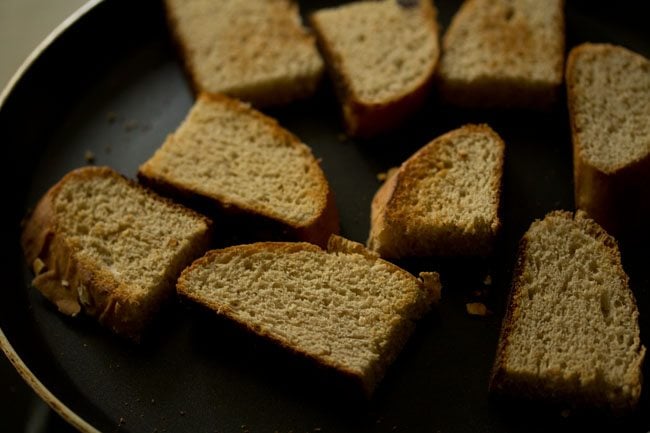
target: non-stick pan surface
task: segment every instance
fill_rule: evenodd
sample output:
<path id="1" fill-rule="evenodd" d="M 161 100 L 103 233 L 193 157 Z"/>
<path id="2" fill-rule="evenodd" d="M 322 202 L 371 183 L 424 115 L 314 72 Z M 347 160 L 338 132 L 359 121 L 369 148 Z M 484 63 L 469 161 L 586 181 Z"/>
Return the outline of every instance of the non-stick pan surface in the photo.
<path id="1" fill-rule="evenodd" d="M 401 263 L 411 270 L 439 270 L 444 284 L 442 303 L 423 320 L 371 400 L 365 400 L 356 389 L 337 376 L 285 352 L 196 307 L 172 301 L 162 313 L 141 345 L 132 345 L 112 335 L 88 319 L 63 317 L 30 285 L 31 275 L 23 260 L 18 241 L 21 218 L 47 188 L 69 170 L 84 165 L 92 155 L 96 164 L 108 165 L 131 177 L 183 118 L 194 98 L 167 35 L 160 1 L 115 1 L 100 2 L 60 35 L 26 69 L 0 107 L 0 134 L 2 145 L 2 299 L 0 303 L 0 343 L 31 385 L 76 427 L 103 431 L 336 432 L 379 432 L 650 431 L 648 392 L 644 393 L 637 413 L 618 419 L 596 412 L 565 411 L 562 407 L 493 399 L 488 396 L 487 387 L 518 241 L 531 222 L 554 209 L 573 210 L 571 148 L 565 104 L 561 102 L 551 113 L 455 110 L 439 106 L 433 95 L 422 111 L 400 130 L 371 141 L 354 141 L 343 137 L 338 106 L 327 80 L 312 99 L 268 112 L 312 147 L 334 189 L 345 237 L 364 242 L 368 234 L 370 201 L 379 184 L 376 175 L 399 163 L 437 135 L 469 122 L 490 124 L 507 144 L 502 213 L 503 231 L 495 257 L 488 260 L 420 260 Z M 584 41 L 618 43 L 650 56 L 650 38 L 641 2 L 600 3 L 567 0 L 567 48 Z M 650 299 L 646 249 L 624 248 L 624 262 L 639 304 L 643 341 L 650 341 Z M 468 316 L 464 303 L 476 300 L 484 301 L 493 313 L 485 317 Z M 445 28 L 460 2 L 439 0 L 440 22 Z M 337 3 L 330 1 L 304 1 L 303 12 Z M 489 294 L 480 298 L 473 292 L 486 289 Z M 492 285 L 484 285 L 485 276 L 491 275 Z"/>

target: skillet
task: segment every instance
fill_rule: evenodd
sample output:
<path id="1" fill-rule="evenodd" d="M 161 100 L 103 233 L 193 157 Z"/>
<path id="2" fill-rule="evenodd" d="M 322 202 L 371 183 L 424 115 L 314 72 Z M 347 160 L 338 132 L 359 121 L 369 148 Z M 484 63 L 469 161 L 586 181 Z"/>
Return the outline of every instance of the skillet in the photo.
<path id="1" fill-rule="evenodd" d="M 398 164 L 437 135 L 469 122 L 490 124 L 507 143 L 502 213 L 503 231 L 496 254 L 489 260 L 413 260 L 400 263 L 412 271 L 439 270 L 443 280 L 443 302 L 423 320 L 371 400 L 366 400 L 337 376 L 298 359 L 204 311 L 173 301 L 161 314 L 143 343 L 136 346 L 114 337 L 86 318 L 63 318 L 29 284 L 32 276 L 23 261 L 18 241 L 21 217 L 49 187 L 68 171 L 85 164 L 90 151 L 98 165 L 110 165 L 130 178 L 184 117 L 194 98 L 168 38 L 160 1 L 92 1 L 73 22 L 41 46 L 0 97 L 0 127 L 4 149 L 2 180 L 4 188 L 2 261 L 4 288 L 0 311 L 0 345 L 21 374 L 44 400 L 80 431 L 156 431 L 288 431 L 376 432 L 394 431 L 489 432 L 528 431 L 650 431 L 648 392 L 643 393 L 638 412 L 618 420 L 597 412 L 565 412 L 565 408 L 489 398 L 487 386 L 519 239 L 533 220 L 554 209 L 573 209 L 570 137 L 566 109 L 562 102 L 550 113 L 451 109 L 438 106 L 433 95 L 423 109 L 402 129 L 371 141 L 355 141 L 342 137 L 338 106 L 326 79 L 314 98 L 267 112 L 312 147 L 332 185 L 341 215 L 343 235 L 364 242 L 369 228 L 369 203 L 379 184 L 375 176 Z M 617 43 L 649 56 L 650 40 L 640 3 L 620 1 L 613 7 L 597 2 L 567 1 L 567 48 L 584 41 Z M 650 341 L 650 281 L 645 264 L 649 255 L 640 247 L 626 246 L 622 255 L 639 305 L 642 341 Z M 475 300 L 474 290 L 489 289 L 483 300 L 494 314 L 479 318 L 467 316 L 464 303 Z M 444 30 L 460 2 L 438 0 L 440 22 Z M 300 2 L 304 13 L 340 2 L 321 0 Z M 487 274 L 493 279 L 490 287 L 482 284 Z"/>

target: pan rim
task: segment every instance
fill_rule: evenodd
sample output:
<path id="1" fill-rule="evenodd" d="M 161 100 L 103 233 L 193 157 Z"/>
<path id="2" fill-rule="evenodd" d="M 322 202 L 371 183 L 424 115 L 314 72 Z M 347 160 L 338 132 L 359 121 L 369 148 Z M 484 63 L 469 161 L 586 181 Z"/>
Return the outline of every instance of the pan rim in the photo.
<path id="1" fill-rule="evenodd" d="M 19 375 L 46 404 L 72 426 L 83 433 L 100 433 L 97 429 L 71 409 L 57 397 L 36 377 L 16 351 L 0 326 L 0 347 Z M 37 60 L 61 35 L 105 0 L 89 0 L 70 15 L 45 37 L 27 57 L 12 76 L 0 94 L 0 112 L 4 106 L 5 102 L 22 78 Z"/>

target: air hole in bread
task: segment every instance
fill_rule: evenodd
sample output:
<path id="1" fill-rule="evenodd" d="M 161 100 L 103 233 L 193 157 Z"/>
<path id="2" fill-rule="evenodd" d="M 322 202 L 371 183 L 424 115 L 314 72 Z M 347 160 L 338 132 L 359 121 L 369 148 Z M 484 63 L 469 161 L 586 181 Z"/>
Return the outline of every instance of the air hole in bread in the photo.
<path id="1" fill-rule="evenodd" d="M 600 295 L 600 307 L 602 315 L 606 322 L 608 322 L 611 308 L 610 301 L 610 296 L 608 292 L 604 291 L 602 291 Z"/>
<path id="2" fill-rule="evenodd" d="M 513 19 L 515 12 L 513 7 L 512 6 L 508 6 L 505 11 L 504 14 L 504 19 L 508 22 L 509 22 Z"/>

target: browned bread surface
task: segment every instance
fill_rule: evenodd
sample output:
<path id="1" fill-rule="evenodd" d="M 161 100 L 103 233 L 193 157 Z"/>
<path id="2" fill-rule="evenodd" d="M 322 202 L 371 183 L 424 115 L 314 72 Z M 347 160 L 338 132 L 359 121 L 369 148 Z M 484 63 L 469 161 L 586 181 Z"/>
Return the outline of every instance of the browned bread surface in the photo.
<path id="1" fill-rule="evenodd" d="M 223 93 L 248 101 L 258 106 L 278 105 L 311 95 L 316 89 L 324 68 L 313 38 L 302 25 L 297 5 L 292 0 L 165 0 L 168 22 L 195 88 L 196 92 Z"/>
<path id="2" fill-rule="evenodd" d="M 443 99 L 455 105 L 473 107 L 524 108 L 547 108 L 556 100 L 562 83 L 565 39 L 564 30 L 564 0 L 550 0 L 542 2 L 535 0 L 466 0 L 454 17 L 443 38 L 442 51 L 438 73 L 439 90 Z"/>
<path id="3" fill-rule="evenodd" d="M 289 237 L 325 245 L 330 234 L 338 232 L 338 216 L 332 192 L 321 168 L 308 147 L 292 134 L 279 126 L 275 120 L 253 109 L 246 104 L 226 96 L 201 94 L 185 120 L 148 161 L 141 165 L 138 176 L 144 183 L 177 197 L 196 196 L 214 203 L 220 207 L 255 215 L 277 222 L 285 228 Z"/>
<path id="4" fill-rule="evenodd" d="M 341 102 L 345 122 L 349 135 L 368 137 L 396 127 L 421 106 L 428 92 L 437 63 L 439 52 L 437 13 L 431 0 L 417 0 L 409 2 L 395 0 L 361 1 L 318 11 L 311 16 L 311 21 Z"/>
<path id="5" fill-rule="evenodd" d="M 608 231 L 617 235 L 649 237 L 650 201 L 650 99 L 650 60 L 620 46 L 587 43 L 572 49 L 568 58 L 566 75 L 569 112 L 572 131 L 574 162 L 574 182 L 576 207 L 584 210 Z"/>
<path id="6" fill-rule="evenodd" d="M 43 196 L 30 216 L 26 219 L 21 240 L 26 259 L 35 272 L 33 285 L 63 313 L 73 316 L 83 311 L 117 333 L 137 340 L 165 298 L 173 294 L 174 283 L 183 268 L 207 249 L 211 223 L 207 218 L 158 196 L 106 167 L 85 167 L 73 171 L 66 175 Z"/>
<path id="7" fill-rule="evenodd" d="M 371 210 L 371 227 L 368 246 L 383 257 L 396 258 L 411 256 L 457 256 L 488 255 L 492 249 L 500 224 L 498 213 L 501 191 L 501 183 L 505 145 L 499 136 L 487 125 L 467 125 L 436 138 L 413 155 L 398 168 L 391 171 L 387 180 L 378 190 L 373 200 Z"/>
<path id="8" fill-rule="evenodd" d="M 209 252 L 184 271 L 177 284 L 178 293 L 201 304 L 286 348 L 357 379 L 367 393 L 371 393 L 414 329 L 415 321 L 428 311 L 432 303 L 440 297 L 440 283 L 438 273 L 422 273 L 419 279 L 394 265 L 382 260 L 360 244 L 332 235 L 326 251 L 307 243 L 268 242 L 236 246 Z"/>
<path id="9" fill-rule="evenodd" d="M 556 211 L 548 214 L 543 220 L 534 222 L 522 239 L 507 311 L 503 324 L 491 381 L 491 389 L 496 392 L 581 406 L 607 407 L 615 411 L 626 411 L 636 406 L 641 392 L 642 370 L 645 349 L 640 340 L 637 309 L 633 293 L 628 286 L 628 278 L 623 269 L 616 241 L 582 211 L 575 213 Z"/>

